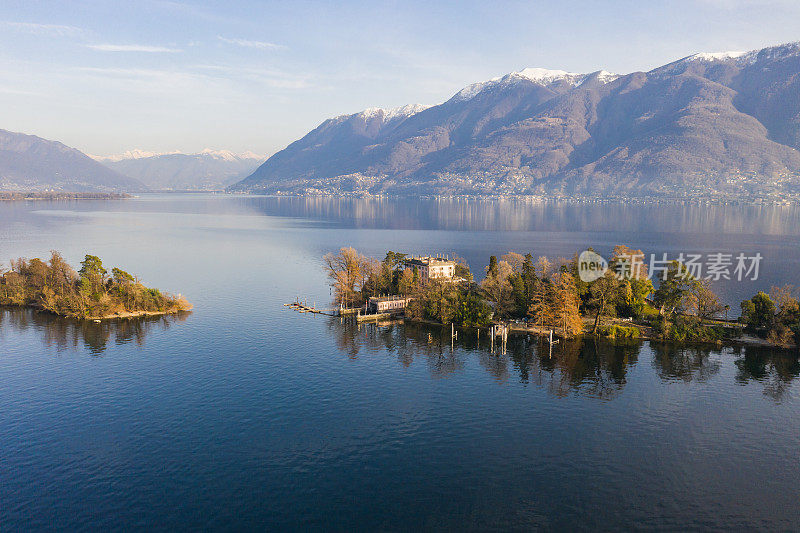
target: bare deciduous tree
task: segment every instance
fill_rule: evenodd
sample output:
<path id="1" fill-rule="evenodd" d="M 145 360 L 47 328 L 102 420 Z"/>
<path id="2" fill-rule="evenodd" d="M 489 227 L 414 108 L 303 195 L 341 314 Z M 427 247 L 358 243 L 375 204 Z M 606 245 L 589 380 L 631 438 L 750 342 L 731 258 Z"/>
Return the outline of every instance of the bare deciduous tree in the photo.
<path id="1" fill-rule="evenodd" d="M 353 304 L 360 289 L 368 274 L 365 264 L 367 260 L 352 247 L 342 247 L 338 253 L 328 253 L 323 258 L 327 273 L 336 294 L 336 298 L 342 306 L 347 307 Z"/>

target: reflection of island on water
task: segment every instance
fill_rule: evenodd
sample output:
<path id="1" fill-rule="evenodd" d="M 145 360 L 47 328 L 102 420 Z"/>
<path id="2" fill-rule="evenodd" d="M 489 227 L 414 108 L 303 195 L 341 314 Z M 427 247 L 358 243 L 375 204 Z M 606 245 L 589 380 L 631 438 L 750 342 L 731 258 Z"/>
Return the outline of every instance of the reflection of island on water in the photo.
<path id="1" fill-rule="evenodd" d="M 441 377 L 464 371 L 468 357 L 476 357 L 480 365 L 498 382 L 508 381 L 515 373 L 521 382 L 534 384 L 559 397 L 574 393 L 601 399 L 615 398 L 626 384 L 629 371 L 638 362 L 643 343 L 616 345 L 607 342 L 577 341 L 555 344 L 551 353 L 546 339 L 524 335 L 510 335 L 505 355 L 495 346 L 495 353 L 490 352 L 490 340 L 483 334 L 479 341 L 475 331 L 462 331 L 451 346 L 450 329 L 412 323 L 379 326 L 332 318 L 327 325 L 341 351 L 355 360 L 362 352 L 385 351 L 395 356 L 402 365 L 408 367 L 417 360 L 424 360 L 431 375 Z M 652 363 L 658 376 L 664 381 L 705 382 L 718 373 L 722 364 L 719 355 L 733 357 L 738 370 L 736 380 L 744 385 L 753 380 L 765 384 L 764 394 L 778 402 L 788 390 L 792 381 L 800 375 L 800 359 L 796 354 L 756 347 L 731 348 L 683 347 L 670 344 L 649 343 L 653 356 Z"/>
<path id="2" fill-rule="evenodd" d="M 54 347 L 59 351 L 76 348 L 83 345 L 94 355 L 102 353 L 111 341 L 117 345 L 132 343 L 142 347 L 147 334 L 157 328 L 162 330 L 167 328 L 177 321 L 183 321 L 191 313 L 180 313 L 169 315 L 107 320 L 97 323 L 92 321 L 64 318 L 30 309 L 0 308 L 0 334 L 5 327 L 21 332 L 29 330 L 41 331 L 45 345 Z"/>
<path id="3" fill-rule="evenodd" d="M 653 363 L 657 373 L 662 380 L 669 381 L 679 381 L 689 382 L 694 381 L 703 382 L 708 380 L 720 370 L 721 364 L 718 360 L 712 360 L 710 355 L 719 353 L 719 349 L 698 346 L 682 347 L 667 343 L 658 343 L 649 344 L 654 353 Z"/>
<path id="4" fill-rule="evenodd" d="M 754 346 L 728 348 L 724 354 L 735 357 L 734 363 L 737 369 L 736 381 L 743 385 L 753 382 L 764 383 L 764 395 L 777 402 L 781 401 L 789 389 L 792 381 L 800 375 L 800 358 L 796 355 L 786 351 Z M 721 354 L 720 349 L 704 347 L 679 347 L 651 342 L 651 347 L 654 352 L 654 364 L 659 375 L 663 380 L 706 381 L 719 372 L 722 362 L 714 356 Z"/>
<path id="5" fill-rule="evenodd" d="M 450 330 L 421 324 L 400 324 L 377 327 L 373 324 L 358 324 L 354 321 L 332 318 L 329 323 L 329 328 L 341 350 L 352 358 L 356 358 L 362 350 L 382 349 L 396 356 L 402 365 L 409 366 L 417 359 L 423 359 L 433 377 L 445 377 L 450 374 L 463 371 L 468 357 L 477 357 L 480 364 L 498 382 L 508 381 L 515 373 L 523 383 L 532 383 L 546 388 L 556 395 L 563 396 L 573 392 L 604 399 L 615 397 L 624 387 L 629 366 L 636 363 L 641 344 L 614 346 L 606 344 L 571 342 L 554 345 L 551 358 L 548 342 L 535 336 L 513 335 L 509 337 L 505 355 L 496 344 L 494 354 L 490 349 L 490 340 L 484 333 L 479 340 L 475 331 L 461 332 L 451 347 Z"/>
<path id="6" fill-rule="evenodd" d="M 741 357 L 736 360 L 737 372 L 736 381 L 744 385 L 752 381 L 757 381 L 764 384 L 764 394 L 777 402 L 781 401 L 789 390 L 792 381 L 800 375 L 800 358 L 786 353 L 776 352 L 767 348 L 757 347 L 748 347 L 741 351 Z"/>

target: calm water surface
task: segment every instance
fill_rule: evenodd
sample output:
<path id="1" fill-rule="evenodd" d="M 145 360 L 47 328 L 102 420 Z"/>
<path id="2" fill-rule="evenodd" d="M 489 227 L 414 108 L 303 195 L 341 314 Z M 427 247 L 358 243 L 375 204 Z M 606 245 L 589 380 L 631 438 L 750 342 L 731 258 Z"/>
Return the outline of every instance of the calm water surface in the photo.
<path id="1" fill-rule="evenodd" d="M 797 208 L 537 205 L 511 202 L 313 200 L 191 195 L 151 195 L 127 201 L 0 203 L 0 258 L 44 256 L 56 248 L 75 264 L 89 252 L 141 276 L 146 283 L 183 294 L 196 305 L 191 315 L 98 324 L 64 320 L 20 310 L 0 310 L 0 529 L 340 529 L 345 530 L 476 529 L 800 529 L 800 364 L 797 357 L 762 349 L 679 349 L 648 343 L 619 347 L 592 343 L 559 345 L 552 355 L 533 338 L 512 337 L 507 355 L 491 354 L 484 340 L 465 332 L 454 346 L 444 331 L 416 326 L 361 326 L 294 313 L 282 305 L 299 295 L 319 304 L 330 301 L 320 257 L 345 244 L 376 256 L 389 249 L 420 253 L 438 251 L 459 253 L 478 271 L 489 257 L 513 250 L 557 257 L 591 246 L 606 254 L 619 242 L 654 253 L 760 252 L 765 257 L 759 281 L 717 285 L 730 306 L 775 283 L 800 283 L 800 212 Z"/>

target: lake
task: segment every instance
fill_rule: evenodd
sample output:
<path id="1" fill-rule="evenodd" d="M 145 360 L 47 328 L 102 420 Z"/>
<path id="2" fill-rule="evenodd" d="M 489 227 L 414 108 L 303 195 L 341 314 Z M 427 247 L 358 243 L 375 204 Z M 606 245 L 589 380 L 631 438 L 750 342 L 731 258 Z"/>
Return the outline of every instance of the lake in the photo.
<path id="1" fill-rule="evenodd" d="M 448 330 L 417 325 L 360 326 L 334 318 L 292 312 L 282 305 L 300 297 L 321 307 L 332 301 L 320 258 L 344 245 L 378 257 L 387 251 L 457 253 L 478 273 L 492 256 L 514 251 L 567 258 L 591 245 L 606 257 L 616 243 L 653 253 L 762 254 L 758 280 L 724 280 L 714 284 L 735 316 L 739 301 L 775 284 L 800 283 L 800 207 L 536 204 L 517 201 L 313 199 L 175 194 L 112 201 L 0 202 L 0 258 L 47 256 L 56 248 L 75 266 L 88 252 L 140 276 L 146 284 L 184 295 L 196 306 L 191 314 L 94 324 L 4 308 L 0 315 L 0 530 L 131 529 L 409 530 L 581 529 L 800 529 L 800 363 L 795 355 L 762 348 L 684 348 L 645 342 L 621 347 L 587 341 L 564 343 L 551 350 L 534 338 L 511 336 L 507 353 L 491 353 L 486 339 L 464 331 L 452 345 Z"/>

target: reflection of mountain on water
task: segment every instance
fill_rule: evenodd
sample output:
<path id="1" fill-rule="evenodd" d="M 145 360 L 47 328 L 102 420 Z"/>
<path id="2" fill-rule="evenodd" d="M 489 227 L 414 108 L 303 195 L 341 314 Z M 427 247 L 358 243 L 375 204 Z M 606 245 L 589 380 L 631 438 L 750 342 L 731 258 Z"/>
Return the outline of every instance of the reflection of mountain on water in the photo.
<path id="1" fill-rule="evenodd" d="M 650 228 L 654 231 L 668 230 L 672 233 L 787 235 L 797 235 L 800 227 L 800 210 L 795 206 L 720 206 L 669 204 L 646 205 L 610 204 L 589 204 L 531 201 L 523 199 L 418 199 L 309 197 L 246 197 L 239 199 L 247 208 L 272 216 L 291 217 L 325 221 L 342 227 L 386 229 L 476 231 L 616 231 L 628 229 Z"/>
<path id="2" fill-rule="evenodd" d="M 636 363 L 641 345 L 613 346 L 605 343 L 571 342 L 555 345 L 551 358 L 549 345 L 541 338 L 523 335 L 509 336 L 506 354 L 502 354 L 497 343 L 493 354 L 490 350 L 490 339 L 484 334 L 479 341 L 475 332 L 461 332 L 458 339 L 451 344 L 450 329 L 410 323 L 377 327 L 373 324 L 359 324 L 351 320 L 330 319 L 328 326 L 340 350 L 352 358 L 357 358 L 362 351 L 372 352 L 382 350 L 394 355 L 403 366 L 409 366 L 417 360 L 423 359 L 432 377 L 440 378 L 463 371 L 469 357 L 476 357 L 480 365 L 498 382 L 504 382 L 516 375 L 521 382 L 544 387 L 557 396 L 566 396 L 572 392 L 603 399 L 613 398 L 620 392 L 625 384 L 629 367 Z"/>
<path id="3" fill-rule="evenodd" d="M 482 368 L 496 381 L 503 382 L 514 379 L 540 387 L 559 397 L 575 394 L 600 399 L 612 399 L 619 395 L 627 382 L 629 372 L 638 362 L 643 346 L 652 351 L 652 364 L 661 380 L 668 382 L 706 382 L 719 373 L 722 363 L 718 356 L 732 357 L 738 369 L 736 380 L 744 385 L 752 380 L 764 383 L 766 395 L 778 402 L 785 395 L 794 379 L 800 376 L 800 358 L 795 354 L 761 348 L 736 348 L 680 347 L 672 344 L 636 343 L 617 345 L 589 340 L 560 343 L 554 346 L 551 358 L 549 346 L 545 339 L 524 335 L 509 336 L 506 354 L 502 354 L 496 343 L 494 354 L 490 349 L 490 339 L 483 333 L 479 342 L 475 331 L 462 331 L 451 346 L 450 329 L 414 323 L 379 326 L 332 318 L 327 325 L 341 351 L 354 360 L 362 353 L 385 352 L 395 357 L 405 368 L 420 360 L 424 361 L 432 377 L 439 378 L 464 371 L 470 358 L 474 357 Z"/>
<path id="4" fill-rule="evenodd" d="M 164 330 L 176 322 L 185 320 L 189 313 L 181 313 L 169 315 L 107 320 L 100 323 L 84 320 L 68 319 L 28 309 L 0 309 L 0 334 L 6 327 L 21 333 L 30 330 L 41 331 L 45 345 L 55 348 L 59 351 L 76 348 L 82 345 L 95 355 L 102 353 L 110 343 L 121 345 L 133 342 L 138 346 L 142 346 L 148 333 L 156 329 Z"/>

